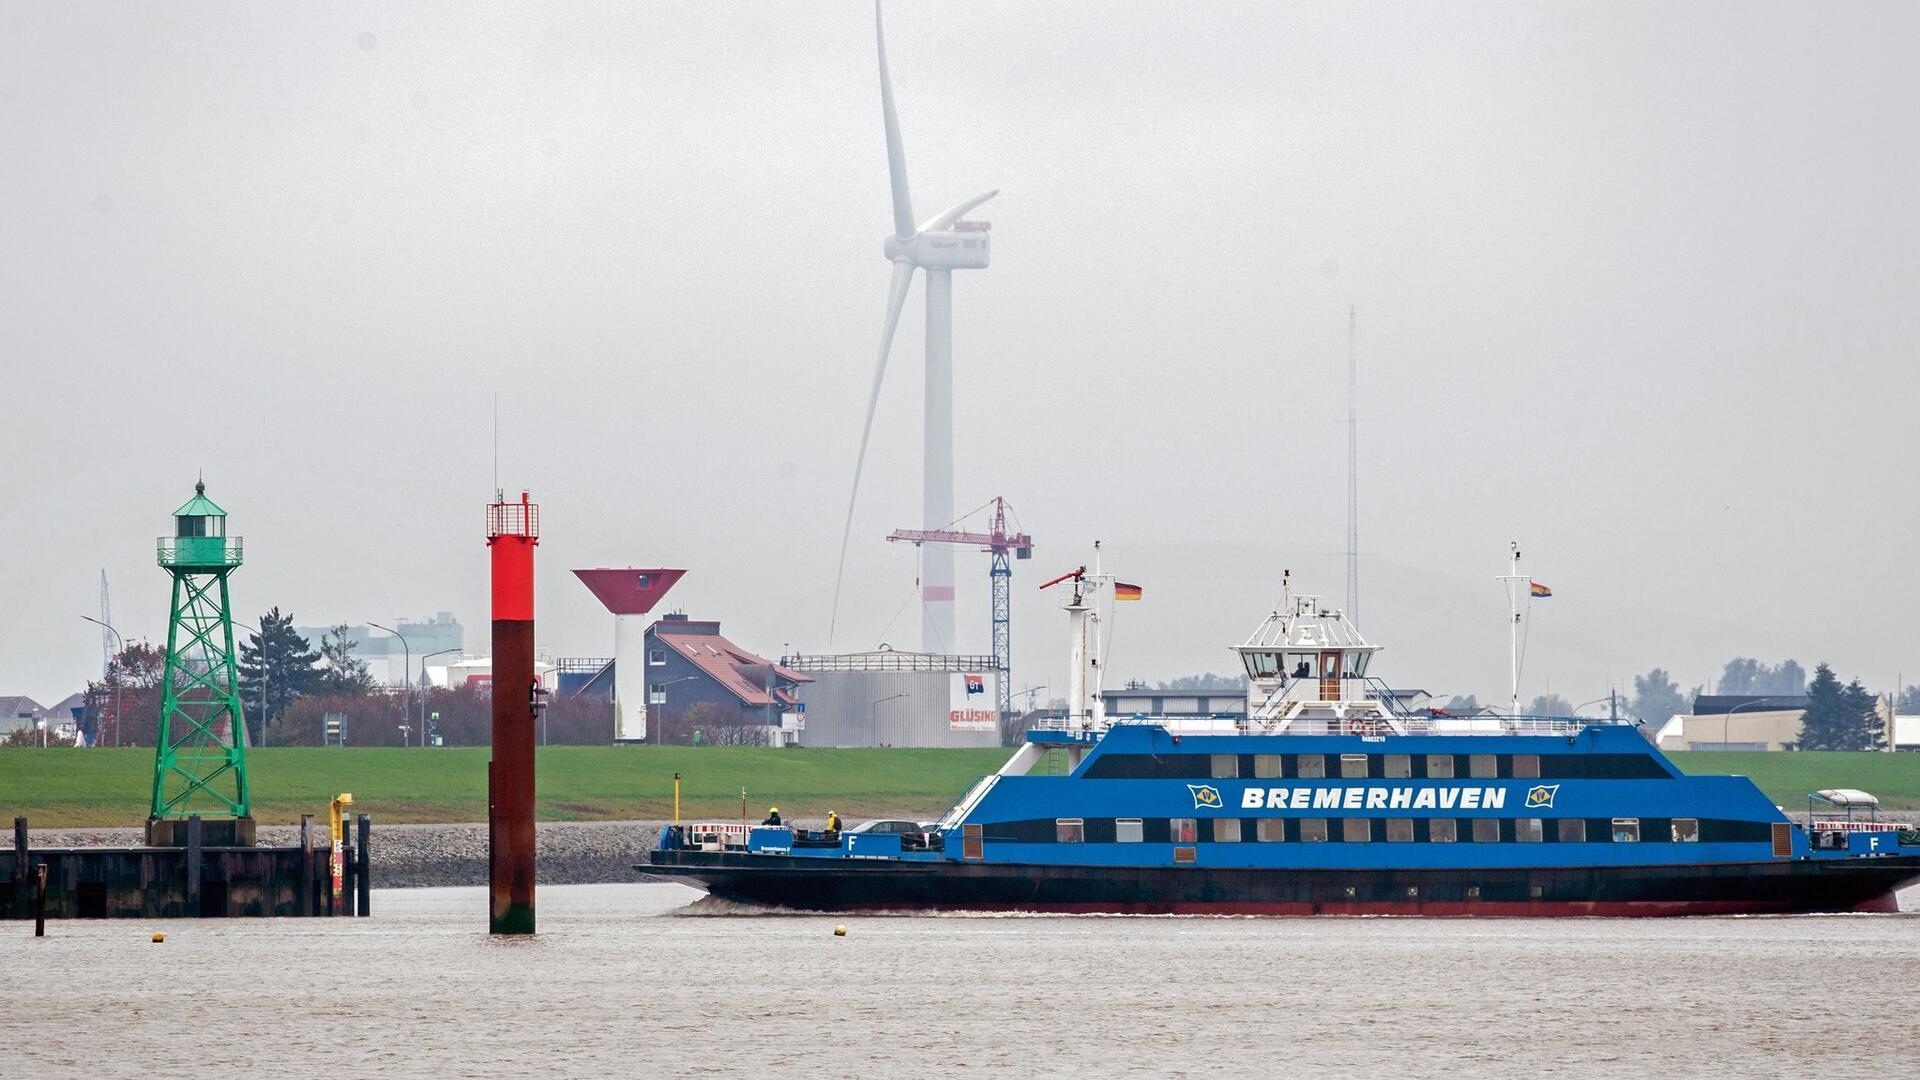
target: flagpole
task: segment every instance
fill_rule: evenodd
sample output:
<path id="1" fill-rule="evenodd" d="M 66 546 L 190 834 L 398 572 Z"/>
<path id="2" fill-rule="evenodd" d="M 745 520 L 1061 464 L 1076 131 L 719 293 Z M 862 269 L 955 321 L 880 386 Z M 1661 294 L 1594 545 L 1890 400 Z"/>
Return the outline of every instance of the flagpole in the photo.
<path id="1" fill-rule="evenodd" d="M 1518 716 L 1518 629 L 1521 617 L 1518 605 L 1517 583 L 1522 577 L 1519 566 L 1521 557 L 1516 541 L 1510 541 L 1509 546 L 1511 562 L 1510 572 L 1502 577 L 1506 585 L 1510 608 L 1509 628 L 1510 648 L 1510 716 Z"/>

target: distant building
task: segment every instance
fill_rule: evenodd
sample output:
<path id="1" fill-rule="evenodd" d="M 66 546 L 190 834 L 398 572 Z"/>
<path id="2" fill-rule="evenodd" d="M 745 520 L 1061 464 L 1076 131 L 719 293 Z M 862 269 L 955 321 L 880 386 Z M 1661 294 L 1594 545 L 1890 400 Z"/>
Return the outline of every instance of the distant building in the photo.
<path id="1" fill-rule="evenodd" d="M 370 673 L 377 682 L 397 685 L 410 679 L 417 680 L 427 657 L 441 654 L 434 660 L 425 662 L 442 667 L 464 647 L 464 630 L 451 612 L 443 611 L 424 621 L 401 619 L 391 624 L 405 639 L 363 623 L 347 625 L 347 639 L 355 645 L 354 655 L 368 664 Z M 316 651 L 334 628 L 305 626 L 294 628 Z"/>
<path id="2" fill-rule="evenodd" d="M 1807 699 L 1804 695 L 1701 695 L 1694 700 L 1691 713 L 1672 717 L 1660 730 L 1655 742 L 1663 750 L 1779 751 L 1792 749 L 1799 736 Z"/>
<path id="3" fill-rule="evenodd" d="M 788 657 L 786 664 L 812 678 L 796 691 L 807 717 L 804 745 L 828 747 L 996 747 L 1002 744 L 998 712 L 997 671 L 992 656 L 962 656 L 881 649 L 869 652 Z"/>
<path id="4" fill-rule="evenodd" d="M 22 728 L 30 728 L 46 716 L 46 710 L 35 700 L 26 696 L 0 696 L 0 736 Z"/>
<path id="5" fill-rule="evenodd" d="M 719 621 L 692 620 L 676 612 L 653 623 L 645 632 L 646 684 L 649 738 L 664 741 L 692 740 L 696 729 L 702 742 L 746 740 L 776 746 L 800 743 L 804 721 L 796 691 L 811 680 L 809 676 L 744 649 L 721 635 Z M 615 664 L 609 660 L 593 685 L 611 682 Z"/>

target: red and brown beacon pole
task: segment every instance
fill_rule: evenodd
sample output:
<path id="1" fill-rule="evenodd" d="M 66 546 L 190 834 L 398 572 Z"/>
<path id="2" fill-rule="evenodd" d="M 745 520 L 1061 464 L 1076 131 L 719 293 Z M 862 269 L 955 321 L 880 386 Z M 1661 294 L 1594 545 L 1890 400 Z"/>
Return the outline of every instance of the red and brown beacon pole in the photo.
<path id="1" fill-rule="evenodd" d="M 490 933 L 531 935 L 535 930 L 535 883 L 534 764 L 536 719 L 545 702 L 536 682 L 533 559 L 538 540 L 538 508 L 523 490 L 520 501 L 490 503 L 487 513 L 487 542 L 491 552 L 492 594 L 492 758 L 489 764 L 489 837 Z"/>

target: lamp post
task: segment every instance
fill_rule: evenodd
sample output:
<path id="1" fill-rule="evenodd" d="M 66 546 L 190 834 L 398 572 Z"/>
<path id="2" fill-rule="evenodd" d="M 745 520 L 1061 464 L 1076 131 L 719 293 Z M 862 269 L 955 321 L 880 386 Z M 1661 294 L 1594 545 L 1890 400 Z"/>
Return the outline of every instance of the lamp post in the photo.
<path id="1" fill-rule="evenodd" d="M 410 662 L 410 646 L 405 636 L 398 631 L 380 624 L 369 622 L 370 627 L 388 632 L 401 640 L 403 645 L 403 675 L 402 684 L 403 688 L 402 707 L 403 725 L 402 723 L 403 747 L 406 743 L 406 722 L 410 716 L 410 706 L 411 700 L 409 683 L 411 667 Z M 421 744 L 424 746 L 424 737 Z"/>
<path id="2" fill-rule="evenodd" d="M 877 733 L 877 719 L 875 712 L 877 705 L 893 700 L 911 696 L 906 691 L 878 699 L 869 703 L 869 726 Z M 891 747 L 893 740 L 887 740 L 885 744 Z"/>
<path id="3" fill-rule="evenodd" d="M 428 695 L 423 688 L 420 704 L 419 714 L 423 745 L 431 745 L 426 741 L 430 734 L 428 724 Z M 426 673 L 427 661 L 436 656 L 463 651 L 460 647 L 453 647 L 428 653 L 422 657 L 421 680 L 424 684 L 427 680 Z"/>
<path id="4" fill-rule="evenodd" d="M 686 676 L 673 679 L 656 685 L 660 693 L 660 702 L 663 718 L 670 717 L 666 692 L 668 687 L 679 683 L 698 680 L 699 676 Z M 651 691 L 648 696 L 651 698 Z"/>
<path id="5" fill-rule="evenodd" d="M 116 653 L 113 668 L 124 668 L 120 660 L 125 651 L 124 638 L 111 624 L 89 616 L 82 615 L 83 620 L 102 627 L 112 634 L 116 642 Z M 120 745 L 120 720 L 124 675 L 123 671 L 115 679 L 114 714 L 114 746 Z"/>
<path id="6" fill-rule="evenodd" d="M 1747 702 L 1743 702 L 1729 709 L 1723 716 L 1721 750 L 1726 751 L 1729 746 L 1730 737 L 1729 733 L 1731 718 L 1734 713 L 1746 708 L 1764 705 L 1779 705 L 1772 697 L 1762 697 Z"/>

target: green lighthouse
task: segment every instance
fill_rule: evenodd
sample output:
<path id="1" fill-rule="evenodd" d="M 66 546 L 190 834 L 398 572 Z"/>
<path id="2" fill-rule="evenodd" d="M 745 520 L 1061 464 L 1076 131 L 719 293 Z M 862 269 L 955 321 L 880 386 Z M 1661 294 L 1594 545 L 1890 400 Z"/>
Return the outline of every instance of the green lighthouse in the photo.
<path id="1" fill-rule="evenodd" d="M 236 842 L 251 843 L 251 823 L 245 753 L 246 732 L 240 700 L 228 584 L 228 575 L 242 563 L 242 539 L 226 536 L 226 512 L 206 496 L 204 481 L 195 484 L 195 496 L 174 512 L 175 533 L 157 541 L 157 562 L 173 577 L 172 598 L 149 822 L 149 843 L 164 843 L 185 833 L 171 825 L 191 815 L 234 819 Z"/>

